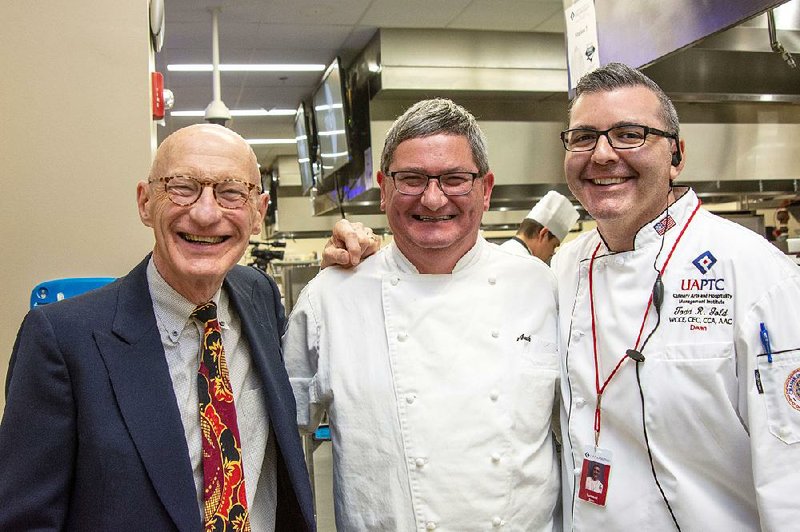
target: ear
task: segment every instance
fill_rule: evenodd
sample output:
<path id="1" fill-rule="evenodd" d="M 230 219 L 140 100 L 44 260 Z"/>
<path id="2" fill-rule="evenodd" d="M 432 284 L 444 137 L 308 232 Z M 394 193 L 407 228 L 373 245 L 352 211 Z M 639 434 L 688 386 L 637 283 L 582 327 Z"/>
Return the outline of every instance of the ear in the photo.
<path id="1" fill-rule="evenodd" d="M 150 194 L 150 185 L 145 181 L 140 181 L 137 185 L 136 193 L 137 197 L 137 205 L 140 219 L 145 226 L 152 227 L 153 223 L 149 207 L 149 203 L 151 199 Z"/>
<path id="2" fill-rule="evenodd" d="M 256 201 L 255 210 L 256 214 L 253 218 L 253 222 L 250 234 L 257 235 L 261 233 L 261 226 L 264 219 L 269 202 L 270 197 L 268 192 L 264 192 L 257 197 Z"/>
<path id="3" fill-rule="evenodd" d="M 549 238 L 549 232 L 548 228 L 544 227 L 538 232 L 537 236 L 537 240 L 544 242 L 546 242 Z"/>
<path id="4" fill-rule="evenodd" d="M 380 189 L 380 202 L 379 206 L 381 211 L 385 212 L 386 202 L 386 182 L 387 180 L 385 175 L 379 170 L 377 174 L 377 179 Z"/>
<path id="5" fill-rule="evenodd" d="M 494 181 L 494 176 L 492 172 L 487 172 L 483 178 L 483 210 L 488 212 L 491 197 L 491 193 L 493 189 Z"/>
<path id="6" fill-rule="evenodd" d="M 683 139 L 679 139 L 678 143 L 680 150 L 681 156 L 681 160 L 677 166 L 670 166 L 670 183 L 672 183 L 680 174 L 685 166 L 686 158 L 685 144 Z"/>

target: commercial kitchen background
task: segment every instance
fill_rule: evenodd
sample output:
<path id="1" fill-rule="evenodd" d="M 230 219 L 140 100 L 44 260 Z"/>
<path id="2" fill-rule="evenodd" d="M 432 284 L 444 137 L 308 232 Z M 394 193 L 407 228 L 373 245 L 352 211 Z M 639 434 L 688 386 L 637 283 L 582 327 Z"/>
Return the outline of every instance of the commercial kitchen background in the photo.
<path id="1" fill-rule="evenodd" d="M 0 379 L 4 382 L 8 359 L 33 286 L 44 279 L 78 276 L 120 276 L 152 248 L 152 233 L 140 224 L 135 203 L 135 183 L 146 176 L 156 145 L 167 133 L 203 118 L 167 116 L 162 126 L 151 118 L 151 71 L 159 70 L 175 96 L 175 111 L 202 110 L 212 100 L 212 74 L 170 71 L 167 65 L 211 63 L 211 8 L 219 6 L 220 54 L 222 64 L 329 64 L 337 55 L 348 72 L 359 71 L 359 83 L 365 84 L 367 126 L 357 133 L 372 146 L 371 152 L 356 151 L 361 166 L 376 168 L 384 133 L 394 117 L 415 100 L 436 95 L 451 97 L 474 111 L 489 137 L 490 159 L 498 183 L 491 211 L 485 216 L 486 236 L 507 237 L 535 200 L 552 187 L 567 193 L 562 174 L 563 149 L 556 135 L 566 124 L 567 84 L 564 11 L 573 0 L 273 0 L 165 0 L 164 49 L 154 53 L 148 0 L 120 2 L 89 0 L 79 2 L 7 0 L 0 5 L 0 67 L 0 161 L 2 244 L 0 304 L 5 317 L 0 336 Z M 676 100 L 687 145 L 687 164 L 680 181 L 694 184 L 710 209 L 743 214 L 748 223 L 776 226 L 775 208 L 797 196 L 800 177 L 800 73 L 771 49 L 766 16 L 761 14 L 655 63 L 646 70 Z M 265 227 L 262 238 L 286 241 L 284 263 L 275 270 L 280 275 L 298 261 L 313 262 L 339 213 L 335 194 L 320 194 L 315 202 L 301 192 L 292 115 L 237 117 L 228 125 L 248 139 L 280 139 L 284 142 L 253 144 L 265 175 L 279 179 L 276 223 Z M 222 99 L 230 109 L 294 110 L 303 99 L 308 105 L 323 72 L 222 72 Z M 690 24 L 715 2 L 670 0 L 667 18 L 661 1 L 640 1 L 627 30 L 644 46 Z M 800 61 L 800 0 L 790 0 L 776 8 L 777 39 Z M 368 190 L 343 206 L 349 217 L 385 230 L 370 172 L 361 172 Z M 800 236 L 800 225 L 794 215 L 789 222 L 790 236 Z"/>

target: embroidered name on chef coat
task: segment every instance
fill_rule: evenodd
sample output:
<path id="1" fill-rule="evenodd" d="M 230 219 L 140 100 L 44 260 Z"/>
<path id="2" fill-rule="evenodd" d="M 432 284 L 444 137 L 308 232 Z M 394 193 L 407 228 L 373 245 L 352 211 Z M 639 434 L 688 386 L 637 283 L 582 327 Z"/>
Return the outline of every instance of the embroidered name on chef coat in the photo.
<path id="1" fill-rule="evenodd" d="M 713 267 L 718 261 L 710 251 L 705 251 L 691 262 L 702 275 L 698 277 L 688 277 L 680 279 L 679 288 L 672 293 L 674 307 L 668 318 L 669 323 L 678 325 L 683 324 L 691 331 L 703 332 L 708 331 L 710 327 L 733 327 L 733 318 L 730 306 L 733 296 L 726 291 L 726 278 L 718 277 L 713 277 Z"/>

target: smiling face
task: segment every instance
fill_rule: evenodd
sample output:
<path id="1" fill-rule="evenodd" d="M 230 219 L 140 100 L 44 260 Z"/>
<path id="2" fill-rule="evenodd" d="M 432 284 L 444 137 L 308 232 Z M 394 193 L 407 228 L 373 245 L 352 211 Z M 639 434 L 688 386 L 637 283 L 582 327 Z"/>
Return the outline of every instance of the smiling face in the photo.
<path id="1" fill-rule="evenodd" d="M 660 214 L 667 206 L 671 181 L 679 175 L 683 167 L 683 161 L 677 166 L 671 166 L 672 154 L 676 149 L 674 140 L 649 134 L 644 145 L 638 148 L 619 150 L 612 149 L 604 135 L 600 137 L 594 150 L 587 152 L 565 152 L 565 174 L 570 190 L 597 222 L 600 232 L 615 251 L 632 248 L 634 236 L 642 226 Z M 635 124 L 664 129 L 659 98 L 649 89 L 640 85 L 605 91 L 583 93 L 575 102 L 571 111 L 569 128 L 586 128 L 602 130 L 621 125 Z"/>
<path id="2" fill-rule="evenodd" d="M 169 285 L 193 303 L 200 304 L 208 301 L 219 288 L 226 274 L 242 257 L 251 234 L 259 234 L 269 195 L 253 192 L 245 205 L 237 209 L 224 209 L 217 204 L 211 187 L 204 187 L 198 200 L 190 206 L 179 206 L 170 201 L 162 182 L 139 182 L 137 189 L 137 201 L 142 222 L 153 229 L 156 241 L 153 253 L 153 258 L 156 268 Z M 176 175 L 190 175 L 201 181 L 215 182 L 231 178 L 251 183 L 258 183 L 259 175 L 254 153 L 240 136 L 220 126 L 205 124 L 183 128 L 167 138 L 159 148 L 151 172 L 150 179 Z"/>
<path id="3" fill-rule="evenodd" d="M 476 243 L 483 211 L 488 209 L 494 178 L 491 172 L 475 180 L 471 193 L 461 196 L 445 196 L 437 184 L 432 179 L 421 196 L 409 196 L 400 194 L 395 188 L 392 179 L 379 172 L 378 177 L 381 189 L 381 209 L 385 211 L 398 248 L 421 273 L 450 273 L 458 260 Z M 431 175 L 437 175 L 453 172 L 478 172 L 468 140 L 464 135 L 436 134 L 430 136 L 408 139 L 399 144 L 393 154 L 389 171 L 413 171 Z"/>

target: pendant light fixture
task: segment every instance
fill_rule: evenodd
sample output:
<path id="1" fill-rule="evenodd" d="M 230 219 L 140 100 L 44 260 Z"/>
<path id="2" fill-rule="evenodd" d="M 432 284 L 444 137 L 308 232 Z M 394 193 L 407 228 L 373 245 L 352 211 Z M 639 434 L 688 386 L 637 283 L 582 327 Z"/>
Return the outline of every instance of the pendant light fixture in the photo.
<path id="1" fill-rule="evenodd" d="M 231 119 L 230 111 L 221 99 L 220 75 L 219 62 L 219 36 L 218 19 L 220 8 L 218 7 L 211 10 L 212 18 L 212 100 L 205 110 L 204 118 L 207 122 L 224 125 Z"/>

